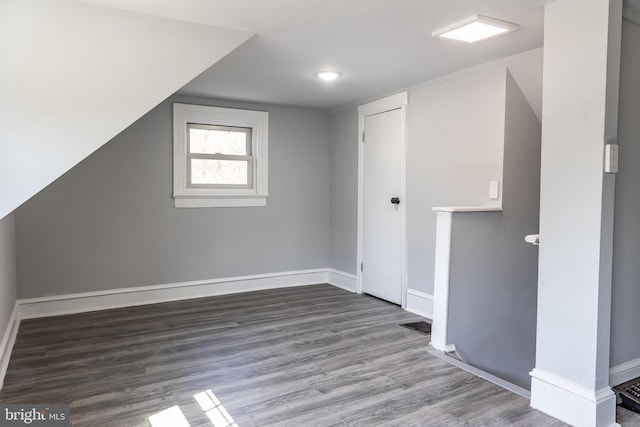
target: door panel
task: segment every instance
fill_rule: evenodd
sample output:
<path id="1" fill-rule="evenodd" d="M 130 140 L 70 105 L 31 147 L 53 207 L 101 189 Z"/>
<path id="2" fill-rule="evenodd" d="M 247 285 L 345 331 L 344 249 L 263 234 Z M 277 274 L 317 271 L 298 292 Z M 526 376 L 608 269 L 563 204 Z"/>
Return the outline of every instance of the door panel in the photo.
<path id="1" fill-rule="evenodd" d="M 397 304 L 401 304 L 402 298 L 402 213 L 404 200 L 400 199 L 400 204 L 391 203 L 392 198 L 401 197 L 402 183 L 402 155 L 403 115 L 401 109 L 397 109 L 365 117 L 364 122 L 365 141 L 364 146 L 363 215 L 363 271 L 362 276 L 364 292 Z"/>

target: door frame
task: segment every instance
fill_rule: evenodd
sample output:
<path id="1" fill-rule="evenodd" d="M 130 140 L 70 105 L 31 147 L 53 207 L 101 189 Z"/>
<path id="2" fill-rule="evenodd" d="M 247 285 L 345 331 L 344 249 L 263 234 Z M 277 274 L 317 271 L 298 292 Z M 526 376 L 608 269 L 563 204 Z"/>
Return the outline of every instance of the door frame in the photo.
<path id="1" fill-rule="evenodd" d="M 400 191 L 401 237 L 402 244 L 401 263 L 401 307 L 406 309 L 408 283 L 407 276 L 407 246 L 406 215 L 406 152 L 407 138 L 406 123 L 407 119 L 406 114 L 408 102 L 408 95 L 406 91 L 358 106 L 358 198 L 357 221 L 357 263 L 356 267 L 357 275 L 357 293 L 363 293 L 363 279 L 361 266 L 363 254 L 363 222 L 364 214 L 363 210 L 364 204 L 364 149 L 365 141 L 363 137 L 365 117 L 393 110 L 399 109 L 402 115 L 401 155 L 401 187 Z"/>

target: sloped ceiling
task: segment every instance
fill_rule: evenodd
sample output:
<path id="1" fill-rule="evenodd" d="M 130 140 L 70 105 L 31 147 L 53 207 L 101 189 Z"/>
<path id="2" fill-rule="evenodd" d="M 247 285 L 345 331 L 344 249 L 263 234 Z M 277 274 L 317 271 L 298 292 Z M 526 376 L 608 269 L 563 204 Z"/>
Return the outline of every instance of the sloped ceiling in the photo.
<path id="1" fill-rule="evenodd" d="M 67 0 L 3 0 L 0 5 L 0 218 L 5 216 L 189 81 L 250 38 L 252 33 L 119 10 Z"/>
<path id="2" fill-rule="evenodd" d="M 190 21 L 252 31 L 258 34 L 184 87 L 180 93 L 219 98 L 227 98 L 323 109 L 330 109 L 390 94 L 419 83 L 470 67 L 541 47 L 543 43 L 543 6 L 553 0 L 254 0 L 190 0 L 170 1 L 148 0 L 82 0 L 90 3 Z M 521 26 L 517 31 L 471 45 L 432 37 L 432 32 L 473 15 L 482 14 L 514 22 Z M 314 78 L 314 72 L 328 68 L 340 70 L 344 76 L 329 84 Z"/>
<path id="3" fill-rule="evenodd" d="M 553 0 L 348 0 L 187 0 L 173 1 L 139 0 L 3 0 L 0 4 L 0 212 L 0 219 L 175 91 L 186 94 L 327 109 L 379 97 L 452 72 L 542 46 L 543 6 Z M 430 32 L 478 12 L 518 23 L 521 28 L 507 35 L 470 45 L 432 38 Z M 329 85 L 314 78 L 312 72 L 329 68 L 343 71 L 343 77 Z"/>

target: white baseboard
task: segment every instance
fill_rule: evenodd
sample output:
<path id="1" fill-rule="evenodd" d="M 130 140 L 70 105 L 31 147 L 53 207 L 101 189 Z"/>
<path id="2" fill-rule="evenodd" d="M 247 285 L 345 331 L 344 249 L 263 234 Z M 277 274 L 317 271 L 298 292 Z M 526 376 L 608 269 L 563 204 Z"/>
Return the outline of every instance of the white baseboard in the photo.
<path id="1" fill-rule="evenodd" d="M 25 319 L 77 313 L 124 307 L 206 297 L 227 294 L 327 283 L 328 279 L 328 269 L 316 269 L 245 276 L 175 283 L 91 292 L 25 299 L 18 300 L 20 318 Z"/>
<path id="2" fill-rule="evenodd" d="M 454 358 L 439 350 L 431 349 L 428 353 L 448 363 L 458 367 L 470 373 L 486 380 L 503 388 L 528 399 L 530 398 L 530 392 L 527 390 L 515 384 L 511 383 L 485 371 L 484 371 Z"/>
<path id="3" fill-rule="evenodd" d="M 25 299 L 19 299 L 16 303 L 0 345 L 0 389 L 3 382 L 21 319 L 38 318 L 157 303 L 183 300 L 229 294 L 327 283 L 350 292 L 356 292 L 357 276 L 330 268 L 316 269 L 284 272 L 184 282 L 71 294 Z"/>
<path id="4" fill-rule="evenodd" d="M 2 385 L 21 319 L 37 318 L 149 304 L 183 300 L 229 294 L 263 290 L 328 283 L 351 292 L 356 291 L 356 276 L 335 269 L 323 268 L 322 269 L 304 270 L 185 282 L 127 288 L 25 299 L 19 299 L 16 303 L 0 345 L 0 390 Z"/>
<path id="5" fill-rule="evenodd" d="M 640 358 L 638 358 L 610 368 L 610 378 L 609 385 L 613 387 L 638 377 L 640 377 Z"/>
<path id="6" fill-rule="evenodd" d="M 328 278 L 327 282 L 332 285 L 348 291 L 353 293 L 357 293 L 357 279 L 356 275 L 333 269 L 327 269 Z"/>
<path id="7" fill-rule="evenodd" d="M 585 386 L 571 381 L 549 372 L 536 368 L 530 373 L 532 378 L 531 401 L 531 407 L 541 411 L 571 425 L 578 426 L 618 426 L 615 421 L 616 411 L 616 397 L 610 387 L 606 387 L 600 390 L 593 390 Z"/>
<path id="8" fill-rule="evenodd" d="M 228 294 L 327 283 L 354 293 L 356 288 L 356 276 L 333 269 L 323 268 L 319 269 L 294 271 L 194 281 L 90 292 L 18 300 L 19 318 L 24 319 L 44 317 L 109 309 L 214 296 Z"/>
<path id="9" fill-rule="evenodd" d="M 411 289 L 407 290 L 406 310 L 410 312 L 432 320 L 433 318 L 434 299 L 432 295 L 427 294 L 423 292 Z"/>
<path id="10" fill-rule="evenodd" d="M 9 320 L 0 345 L 0 391 L 2 388 L 5 376 L 9 363 L 11 354 L 16 338 L 20 323 L 18 302 L 16 302 Z"/>

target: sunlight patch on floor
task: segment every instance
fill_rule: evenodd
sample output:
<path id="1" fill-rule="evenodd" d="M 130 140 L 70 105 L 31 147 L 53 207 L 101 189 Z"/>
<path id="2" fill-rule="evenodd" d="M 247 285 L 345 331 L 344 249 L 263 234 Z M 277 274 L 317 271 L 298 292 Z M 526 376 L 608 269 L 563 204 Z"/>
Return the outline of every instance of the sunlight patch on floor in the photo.
<path id="1" fill-rule="evenodd" d="M 190 427 L 190 425 L 179 407 L 177 405 L 157 413 L 149 417 L 148 419 L 152 427 Z"/>
<path id="2" fill-rule="evenodd" d="M 212 391 L 209 389 L 204 392 L 199 393 L 193 396 L 206 414 L 212 423 L 214 427 L 238 427 L 237 423 L 236 423 Z"/>
<path id="3" fill-rule="evenodd" d="M 193 396 L 200 407 L 205 413 L 214 427 L 239 427 L 232 417 L 212 391 L 209 389 Z M 191 427 L 184 414 L 178 405 L 174 406 L 148 417 L 148 419 L 152 427 Z"/>

